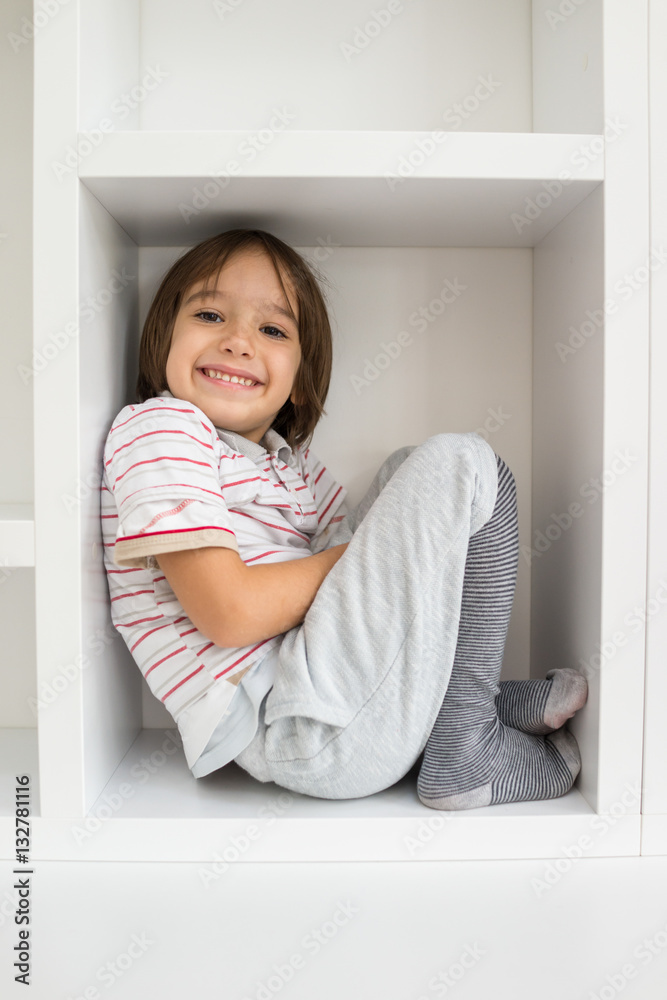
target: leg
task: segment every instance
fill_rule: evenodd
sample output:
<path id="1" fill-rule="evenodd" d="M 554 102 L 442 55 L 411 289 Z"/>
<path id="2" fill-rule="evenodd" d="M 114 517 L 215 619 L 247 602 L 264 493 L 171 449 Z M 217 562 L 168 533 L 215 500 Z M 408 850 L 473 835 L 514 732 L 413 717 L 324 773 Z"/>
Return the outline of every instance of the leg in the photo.
<path id="1" fill-rule="evenodd" d="M 515 484 L 511 471 L 498 456 L 498 495 L 492 516 L 480 531 L 471 535 L 466 562 L 457 645 L 451 679 L 435 725 L 427 742 L 418 780 L 418 793 L 423 803 L 438 809 L 459 809 L 505 802 L 552 798 L 564 794 L 572 785 L 581 765 L 576 740 L 563 728 L 547 737 L 523 733 L 506 725 L 499 719 L 495 701 L 500 692 L 498 681 L 513 598 L 518 558 L 518 539 Z"/>
<path id="2" fill-rule="evenodd" d="M 491 516 L 497 492 L 497 470 L 494 450 L 477 434 L 437 434 L 409 452 L 378 493 L 351 538 L 347 551 L 325 578 L 303 622 L 282 637 L 274 685 L 261 706 L 257 736 L 235 761 L 258 779 L 323 798 L 351 798 L 372 794 L 397 782 L 415 763 L 433 726 L 446 691 L 455 651 L 464 568 L 469 539 Z"/>
<path id="3" fill-rule="evenodd" d="M 402 447 L 390 454 L 380 467 L 366 493 L 359 503 L 344 516 L 342 520 L 333 526 L 331 531 L 326 538 L 322 536 L 311 544 L 311 552 L 315 554 L 339 544 L 349 543 L 359 526 L 365 518 L 386 484 L 409 455 L 416 449 L 416 445 Z"/>
<path id="4" fill-rule="evenodd" d="M 496 698 L 496 709 L 500 721 L 507 726 L 536 735 L 545 735 L 562 727 L 586 702 L 588 690 L 587 682 L 579 672 L 571 668 L 562 668 L 549 671 L 545 680 L 536 679 L 499 681 L 499 692 Z M 417 446 L 406 446 L 392 453 L 382 465 L 363 499 L 335 528 L 335 532 L 323 546 L 312 549 L 316 551 L 349 541 L 377 498 L 382 489 L 400 465 Z"/>

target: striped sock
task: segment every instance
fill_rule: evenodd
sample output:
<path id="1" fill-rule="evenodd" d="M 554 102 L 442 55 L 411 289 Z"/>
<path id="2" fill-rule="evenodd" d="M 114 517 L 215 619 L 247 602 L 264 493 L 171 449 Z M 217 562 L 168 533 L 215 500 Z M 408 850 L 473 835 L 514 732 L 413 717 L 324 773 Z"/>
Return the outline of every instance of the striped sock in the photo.
<path id="1" fill-rule="evenodd" d="M 458 639 L 449 685 L 434 726 L 426 744 L 416 786 L 421 802 L 435 809 L 461 809 L 507 802 L 555 798 L 571 789 L 581 763 L 576 739 L 563 727 L 545 737 L 522 732 L 500 721 L 495 703 L 500 690 L 498 682 L 514 593 L 518 560 L 518 535 L 515 480 L 507 465 L 497 455 L 498 493 L 492 516 L 484 526 L 470 538 L 465 568 Z"/>
<path id="2" fill-rule="evenodd" d="M 588 691 L 587 681 L 582 674 L 571 668 L 549 670 L 545 680 L 537 679 L 500 681 L 496 707 L 499 719 L 504 724 L 527 733 L 546 734 L 561 728 L 586 702 Z"/>

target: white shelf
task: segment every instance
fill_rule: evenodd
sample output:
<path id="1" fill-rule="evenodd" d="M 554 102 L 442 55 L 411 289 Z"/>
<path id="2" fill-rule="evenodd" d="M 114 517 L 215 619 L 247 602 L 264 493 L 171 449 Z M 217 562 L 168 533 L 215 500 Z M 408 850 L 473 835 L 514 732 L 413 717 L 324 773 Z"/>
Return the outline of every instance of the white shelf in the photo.
<path id="1" fill-rule="evenodd" d="M 341 247 L 321 260 L 340 337 L 322 442 L 347 442 L 335 460 L 340 481 L 358 484 L 394 446 L 420 440 L 464 418 L 472 430 L 499 404 L 509 416 L 491 443 L 515 467 L 525 541 L 546 540 L 523 568 L 517 615 L 523 629 L 507 659 L 524 676 L 567 664 L 591 663 L 589 703 L 571 724 L 585 761 L 576 789 L 561 799 L 467 811 L 448 818 L 419 804 L 411 779 L 364 801 L 332 802 L 291 795 L 289 808 L 252 846 L 252 860 L 411 860 L 404 839 L 423 824 L 436 834 L 419 854 L 425 858 L 559 857 L 566 846 L 616 820 L 603 836 L 592 837 L 591 856 L 639 853 L 640 804 L 616 817 L 626 789 L 642 780 L 644 635 L 624 644 L 600 670 L 595 665 L 629 609 L 646 595 L 648 312 L 643 286 L 628 298 L 620 277 L 636 272 L 648 257 L 647 6 L 628 12 L 619 0 L 587 4 L 556 31 L 549 26 L 547 0 L 519 1 L 503 12 L 501 37 L 471 5 L 459 4 L 460 20 L 431 8 L 417 47 L 394 35 L 416 83 L 397 115 L 375 64 L 389 33 L 341 78 L 369 112 L 374 101 L 383 115 L 363 118 L 331 81 L 288 127 L 270 131 L 272 108 L 292 107 L 269 73 L 227 113 L 229 65 L 183 46 L 181 20 L 162 17 L 162 5 L 73 1 L 35 40 L 34 346 L 56 343 L 58 353 L 35 382 L 35 446 L 37 685 L 50 684 L 65 664 L 96 660 L 94 669 L 75 670 L 66 693 L 39 713 L 42 818 L 34 830 L 37 857 L 182 860 L 211 857 L 260 818 L 259 810 L 282 790 L 255 784 L 234 765 L 200 782 L 193 779 L 181 754 L 169 757 L 144 784 L 131 772 L 141 754 L 155 746 L 138 673 L 118 635 L 109 638 L 108 591 L 101 561 L 98 494 L 89 487 L 110 422 L 132 395 L 140 323 L 160 276 L 181 248 L 229 227 L 265 228 L 296 248 Z M 471 91 L 482 71 L 503 83 L 498 98 L 439 143 L 421 128 Z M 426 307 L 435 325 L 357 399 L 345 379 L 394 354 L 391 340 Z M 250 43 L 260 68 L 275 49 L 274 36 L 259 37 L 241 9 L 219 32 L 242 61 Z M 156 64 L 171 75 L 121 118 L 114 110 L 119 99 Z M 445 275 L 470 289 L 438 323 Z M 71 830 L 98 809 L 110 812 L 95 834 L 78 845 Z M 76 337 L 64 325 L 91 299 L 94 309 Z M 445 22 L 454 28 L 458 60 L 441 59 Z M 54 452 L 45 433 L 56 411 L 64 447 Z M 70 512 L 49 499 L 80 490 L 82 503 Z M 584 506 L 582 489 L 605 476 L 605 490 Z M 187 29 L 202 35 L 207 15 L 188 10 Z M 134 792 L 115 809 L 108 805 L 124 783 Z M 344 4 L 344 24 L 354 26 L 360 7 Z M 197 131 L 208 122 L 255 131 Z M 313 77 L 301 62 L 294 95 Z M 67 156 L 75 161 L 63 174 L 53 168 Z M 125 269 L 129 280 L 118 290 L 115 272 Z M 219 49 L 218 24 L 205 39 Z M 582 510 L 569 523 L 565 513 L 577 502 Z M 628 475 L 617 459 L 631 452 Z M 574 344 L 565 361 L 556 348 Z M 399 129 L 364 130 L 375 122 Z M 420 87 L 432 103 L 426 117 Z M 327 23 L 327 45 L 337 32 Z"/>
<path id="2" fill-rule="evenodd" d="M 292 131 L 280 134 L 252 160 L 242 155 L 253 133 L 236 131 L 210 132 L 134 132 L 107 133 L 98 147 L 89 152 L 90 140 L 81 135 L 79 178 L 139 246 L 182 245 L 204 237 L 226 226 L 273 226 L 285 240 L 299 246 L 314 245 L 328 235 L 338 244 L 349 246 L 534 246 L 604 179 L 604 157 L 592 151 L 601 147 L 602 137 L 593 135 L 502 133 L 438 133 L 445 138 L 438 144 L 428 132 Z M 530 202 L 526 224 L 519 219 Z M 238 173 L 232 173 L 231 162 L 238 164 Z"/>
<path id="3" fill-rule="evenodd" d="M 30 805 L 32 817 L 39 813 L 38 748 L 37 727 L 26 728 L 0 728 L 0 825 L 10 823 L 13 831 L 14 824 L 16 776 L 26 774 L 30 775 Z M 15 837 L 3 836 L 3 852 L 15 843 Z"/>
<path id="4" fill-rule="evenodd" d="M 236 860 L 245 862 L 390 861 L 563 857 L 564 847 L 582 842 L 586 857 L 637 855 L 639 840 L 639 815 L 614 816 L 608 824 L 589 807 L 576 788 L 558 799 L 510 804 L 449 813 L 427 809 L 417 798 L 415 769 L 395 785 L 375 795 L 356 799 L 329 801 L 290 792 L 274 784 L 254 781 L 236 763 L 195 782 L 174 739 L 162 730 L 143 730 L 85 819 L 41 821 L 34 830 L 34 860 L 141 861 L 197 861 Z M 159 749 L 166 743 L 169 756 Z"/>
<path id="5" fill-rule="evenodd" d="M 34 526 L 34 509 L 32 504 L 5 504 L 0 506 L 0 572 L 2 567 L 30 567 L 35 565 Z"/>
<path id="6" fill-rule="evenodd" d="M 652 814 L 642 816 L 641 855 L 667 855 L 667 814 Z"/>

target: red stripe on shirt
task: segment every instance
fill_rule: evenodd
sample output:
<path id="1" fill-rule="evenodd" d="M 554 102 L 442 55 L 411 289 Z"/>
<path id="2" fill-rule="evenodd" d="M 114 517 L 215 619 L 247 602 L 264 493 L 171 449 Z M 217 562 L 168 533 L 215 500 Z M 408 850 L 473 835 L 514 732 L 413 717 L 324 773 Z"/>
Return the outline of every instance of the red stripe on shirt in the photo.
<path id="1" fill-rule="evenodd" d="M 118 629 L 123 628 L 130 628 L 143 623 L 147 622 L 163 620 L 165 615 L 160 614 L 160 615 L 149 617 L 143 618 L 132 622 L 126 623 L 115 623 L 115 627 Z"/>
<path id="2" fill-rule="evenodd" d="M 280 531 L 292 534 L 309 542 L 309 537 L 295 530 L 266 522 L 252 515 L 240 510 L 235 510 L 231 512 L 240 516 L 245 516 L 259 523 Z"/>
<path id="3" fill-rule="evenodd" d="M 181 434 L 201 445 L 208 448 L 213 452 L 213 445 L 209 442 L 202 441 L 194 436 L 185 431 L 172 428 L 164 428 L 157 430 L 148 432 L 138 435 L 130 441 L 119 447 L 114 451 L 109 459 L 105 462 L 105 466 L 109 466 L 117 454 L 129 447 L 131 447 L 140 439 L 159 434 Z"/>
<path id="4" fill-rule="evenodd" d="M 133 652 L 136 647 L 142 643 L 148 637 L 158 631 L 162 629 L 170 627 L 172 623 L 168 621 L 167 622 L 154 628 L 149 630 L 142 635 L 130 648 L 130 652 Z"/>
<path id="5" fill-rule="evenodd" d="M 281 552 L 284 550 L 268 550 L 254 557 L 248 559 L 244 561 L 248 564 L 257 560 L 265 557 L 272 554 L 276 553 L 276 554 Z"/>
<path id="6" fill-rule="evenodd" d="M 191 528 L 183 529 L 164 530 L 157 532 L 149 532 L 144 534 L 130 535 L 117 540 L 116 544 L 120 542 L 157 536 L 162 536 L 192 532 L 192 531 L 215 530 L 225 531 L 235 537 L 234 532 L 230 529 L 218 526 L 210 525 L 202 525 Z"/>
<path id="7" fill-rule="evenodd" d="M 154 592 L 152 588 L 150 589 L 142 590 L 134 592 L 129 592 L 121 594 L 111 598 L 111 603 L 120 599 L 125 599 L 129 597 L 134 597 L 138 596 L 142 594 L 153 594 Z"/>
<path id="8" fill-rule="evenodd" d="M 162 697 L 161 700 L 163 702 L 175 691 L 204 668 L 204 665 L 202 664 L 195 670 L 185 678 L 179 682 Z"/>
<path id="9" fill-rule="evenodd" d="M 164 657 L 153 664 L 149 668 L 144 675 L 146 678 L 152 670 L 174 656 L 181 652 L 188 651 L 187 646 L 183 646 L 168 654 Z"/>
<path id="10" fill-rule="evenodd" d="M 194 410 L 181 407 L 176 407 L 164 405 L 158 405 L 135 412 L 131 416 L 121 423 L 114 426 L 110 429 L 109 434 L 110 434 L 122 427 L 137 417 L 149 412 L 159 411 L 162 412 L 169 411 L 181 413 L 189 413 L 194 415 Z"/>
<path id="11" fill-rule="evenodd" d="M 218 674 L 214 675 L 214 679 L 217 679 L 232 670 L 241 663 L 249 656 L 256 652 L 264 644 L 274 637 L 269 637 L 256 645 L 233 663 Z"/>
<path id="12" fill-rule="evenodd" d="M 330 508 L 341 491 L 342 487 L 339 488 L 336 493 L 330 502 L 322 513 L 321 517 L 318 518 L 318 524 Z"/>
<path id="13" fill-rule="evenodd" d="M 210 463 L 187 458 L 182 456 L 166 455 L 161 455 L 153 459 L 143 460 L 135 463 L 127 468 L 125 472 L 121 473 L 112 484 L 112 488 L 115 490 L 117 484 L 132 470 L 142 465 L 163 461 L 187 462 L 193 465 L 199 465 L 211 469 Z"/>
<path id="14" fill-rule="evenodd" d="M 249 478 L 229 483 L 221 484 L 221 490 L 231 486 L 236 486 L 254 482 L 258 481 L 266 481 L 263 477 L 259 476 L 255 476 Z"/>
<path id="15" fill-rule="evenodd" d="M 209 490 L 199 486 L 194 486 L 190 483 L 165 483 L 160 485 L 162 490 L 167 487 L 186 487 L 190 489 L 194 489 L 207 494 L 214 496 L 219 500 L 221 499 L 221 494 L 215 491 Z M 150 492 L 153 487 L 144 486 L 127 495 L 127 497 L 123 500 L 119 506 L 119 509 L 133 497 L 140 493 Z"/>

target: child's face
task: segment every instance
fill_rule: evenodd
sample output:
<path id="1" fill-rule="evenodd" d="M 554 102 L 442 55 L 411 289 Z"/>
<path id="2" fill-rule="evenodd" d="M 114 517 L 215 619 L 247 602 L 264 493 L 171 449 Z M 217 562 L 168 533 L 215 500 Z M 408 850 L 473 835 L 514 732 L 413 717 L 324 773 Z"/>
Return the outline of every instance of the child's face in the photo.
<path id="1" fill-rule="evenodd" d="M 234 431 L 258 444 L 291 394 L 301 357 L 298 329 L 291 317 L 280 312 L 277 307 L 288 308 L 270 257 L 264 253 L 246 252 L 227 262 L 219 274 L 216 289 L 211 288 L 205 297 L 190 298 L 203 288 L 204 281 L 197 282 L 187 289 L 175 321 L 166 368 L 167 383 L 171 393 L 198 406 L 218 428 Z M 250 386 L 228 382 L 205 372 L 211 368 L 220 373 L 226 370 L 247 373 L 257 384 Z M 287 276 L 283 276 L 293 310 L 298 319 L 297 300 Z"/>

